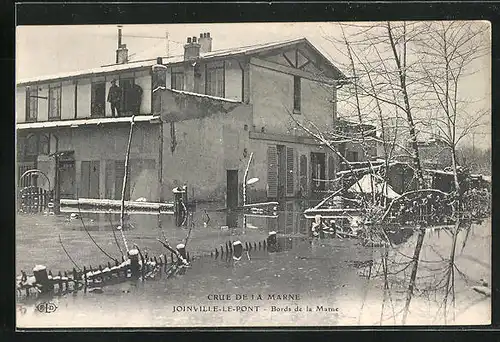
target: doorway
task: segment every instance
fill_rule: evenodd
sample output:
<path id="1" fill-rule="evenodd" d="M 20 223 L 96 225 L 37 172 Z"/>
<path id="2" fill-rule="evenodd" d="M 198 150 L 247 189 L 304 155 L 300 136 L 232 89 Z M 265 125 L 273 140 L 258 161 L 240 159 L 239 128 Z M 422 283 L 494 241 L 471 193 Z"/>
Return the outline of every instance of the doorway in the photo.
<path id="1" fill-rule="evenodd" d="M 321 191 L 325 190 L 325 180 L 326 180 L 325 176 L 326 171 L 325 162 L 325 153 L 319 153 L 311 152 L 311 157 L 312 177 L 311 180 L 312 184 L 311 189 L 314 191 Z"/>
<path id="2" fill-rule="evenodd" d="M 226 208 L 229 209 L 236 209 L 238 205 L 238 198 L 239 193 L 238 188 L 239 188 L 238 183 L 238 170 L 227 170 L 227 179 L 226 202 Z"/>
<path id="3" fill-rule="evenodd" d="M 58 195 L 57 199 L 75 199 L 75 160 L 59 160 L 58 165 L 58 174 L 57 191 Z"/>

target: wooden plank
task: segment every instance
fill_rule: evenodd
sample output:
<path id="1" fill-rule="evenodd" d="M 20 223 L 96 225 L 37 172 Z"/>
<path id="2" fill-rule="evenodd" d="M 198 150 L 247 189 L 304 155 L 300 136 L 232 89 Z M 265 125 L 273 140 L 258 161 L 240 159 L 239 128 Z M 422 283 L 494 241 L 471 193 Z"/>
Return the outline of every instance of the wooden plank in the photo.
<path id="1" fill-rule="evenodd" d="M 304 71 L 303 70 L 285 66 L 253 57 L 250 62 L 250 64 L 260 67 L 275 71 L 305 78 L 313 81 L 322 83 L 330 85 L 336 85 L 336 79 L 329 78 Z"/>

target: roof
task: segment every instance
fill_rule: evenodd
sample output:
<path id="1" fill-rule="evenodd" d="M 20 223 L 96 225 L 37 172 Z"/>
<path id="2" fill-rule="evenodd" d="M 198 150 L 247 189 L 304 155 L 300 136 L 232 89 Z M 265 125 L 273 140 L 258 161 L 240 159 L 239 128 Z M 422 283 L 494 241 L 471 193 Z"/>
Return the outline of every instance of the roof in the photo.
<path id="1" fill-rule="evenodd" d="M 105 118 L 100 118 L 80 119 L 68 120 L 48 121 L 44 122 L 22 123 L 15 124 L 17 129 L 28 129 L 45 128 L 68 127 L 76 127 L 84 125 L 96 125 L 112 123 L 127 123 L 131 121 L 131 117 L 109 117 Z M 152 115 L 139 115 L 134 117 L 134 122 L 150 122 L 159 118 L 158 116 Z"/>
<path id="2" fill-rule="evenodd" d="M 216 50 L 200 54 L 200 59 L 218 59 L 233 56 L 246 55 L 250 55 L 287 46 L 304 43 L 322 57 L 326 63 L 336 71 L 340 78 L 346 78 L 344 74 L 322 53 L 310 42 L 305 38 L 293 39 L 252 45 Z M 64 79 L 81 76 L 111 73 L 119 71 L 140 69 L 149 68 L 156 64 L 156 58 L 137 61 L 133 61 L 123 64 L 118 64 L 108 65 L 90 69 L 68 72 L 17 80 L 18 85 Z M 184 55 L 175 55 L 177 56 L 162 57 L 164 65 L 168 65 L 180 63 L 184 61 Z"/>

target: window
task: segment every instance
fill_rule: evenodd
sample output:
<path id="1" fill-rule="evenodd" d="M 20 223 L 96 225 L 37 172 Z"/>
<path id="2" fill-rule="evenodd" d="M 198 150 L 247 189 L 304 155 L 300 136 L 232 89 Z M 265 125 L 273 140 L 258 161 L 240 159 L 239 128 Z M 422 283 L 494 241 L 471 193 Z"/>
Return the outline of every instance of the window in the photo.
<path id="1" fill-rule="evenodd" d="M 49 120 L 52 119 L 52 120 L 61 118 L 61 85 L 58 85 L 54 86 L 49 86 L 49 97 L 48 101 L 49 109 Z"/>
<path id="2" fill-rule="evenodd" d="M 92 84 L 91 97 L 91 117 L 103 117 L 105 114 L 106 95 L 105 97 L 106 90 L 105 87 L 105 82 L 96 82 Z"/>
<path id="3" fill-rule="evenodd" d="M 132 78 L 121 78 L 120 81 L 120 87 L 122 90 L 122 102 L 120 112 L 120 116 L 131 116 L 133 113 L 134 105 L 133 100 L 134 102 L 133 96 L 131 96 L 131 90 L 133 89 L 134 83 L 134 79 Z"/>
<path id="4" fill-rule="evenodd" d="M 161 87 L 165 88 L 166 86 L 166 74 L 165 67 L 153 67 L 152 80 L 152 89 L 154 90 L 159 87 Z"/>
<path id="5" fill-rule="evenodd" d="M 38 107 L 38 88 L 36 87 L 27 87 L 26 90 L 26 121 L 29 122 L 36 121 L 37 119 Z"/>
<path id="6" fill-rule="evenodd" d="M 179 90 L 183 90 L 184 88 L 184 73 L 182 72 L 172 72 L 171 75 L 171 88 L 174 89 Z"/>
<path id="7" fill-rule="evenodd" d="M 298 76 L 294 76 L 294 88 L 293 109 L 294 113 L 300 113 L 301 109 L 301 78 Z"/>
<path id="8" fill-rule="evenodd" d="M 346 154 L 346 159 L 350 162 L 357 162 L 359 161 L 358 157 L 359 158 L 358 152 L 354 151 L 347 151 Z"/>
<path id="9" fill-rule="evenodd" d="M 206 94 L 209 95 L 223 98 L 225 97 L 224 72 L 224 66 L 219 66 L 217 67 L 207 67 L 206 74 Z"/>
<path id="10" fill-rule="evenodd" d="M 38 136 L 34 134 L 32 134 L 26 139 L 25 143 L 25 156 L 28 157 L 34 156 L 38 155 Z"/>
<path id="11" fill-rule="evenodd" d="M 38 151 L 40 155 L 49 155 L 50 153 L 50 147 L 49 138 L 47 135 L 43 134 L 42 133 L 39 137 L 39 149 Z"/>

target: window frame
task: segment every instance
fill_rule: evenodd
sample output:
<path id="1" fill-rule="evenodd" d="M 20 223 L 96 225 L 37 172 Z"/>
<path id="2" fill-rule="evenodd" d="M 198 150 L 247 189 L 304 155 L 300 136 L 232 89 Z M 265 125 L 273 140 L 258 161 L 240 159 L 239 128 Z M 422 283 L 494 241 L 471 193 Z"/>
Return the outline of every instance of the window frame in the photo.
<path id="1" fill-rule="evenodd" d="M 170 88 L 174 90 L 180 90 L 180 91 L 184 90 L 184 72 L 182 71 L 172 71 L 171 74 L 171 86 Z M 173 81 L 177 78 L 175 77 L 179 77 L 182 81 L 182 85 L 181 89 L 174 87 L 174 83 L 177 86 L 176 82 Z"/>
<path id="2" fill-rule="evenodd" d="M 300 114 L 301 112 L 301 77 L 299 76 L 294 75 L 293 78 L 293 113 L 296 114 Z"/>
<path id="3" fill-rule="evenodd" d="M 62 114 L 62 106 L 61 108 L 62 100 L 62 83 L 59 83 L 55 85 L 49 85 L 48 88 L 48 120 L 50 121 L 54 121 L 61 120 Z M 51 91 L 53 89 L 59 89 L 59 97 L 57 103 L 58 112 L 58 116 L 52 116 L 51 113 L 51 104 L 52 100 Z"/>
<path id="4" fill-rule="evenodd" d="M 36 122 L 38 117 L 38 87 L 35 87 L 27 86 L 25 90 L 26 97 L 25 110 L 25 121 L 28 122 Z M 32 104 L 32 98 L 34 98 L 35 99 Z M 33 116 L 30 115 L 34 112 L 35 115 Z M 35 93 L 36 91 L 36 95 L 32 95 L 32 93 Z M 37 105 L 33 106 L 32 106 L 33 103 L 36 104 Z M 34 111 L 32 111 L 33 107 L 34 107 Z"/>
<path id="5" fill-rule="evenodd" d="M 225 98 L 225 62 L 221 65 L 216 65 L 211 66 L 206 64 L 205 77 L 205 94 L 211 96 Z M 221 81 L 222 85 L 221 94 L 218 94 L 219 88 L 216 83 L 212 86 L 213 80 L 217 80 L 217 72 L 221 72 L 222 77 Z M 208 76 L 212 73 L 216 76 L 213 78 Z M 211 89 L 215 87 L 215 92 L 212 93 Z"/>
<path id="6" fill-rule="evenodd" d="M 94 117 L 96 118 L 101 117 L 105 117 L 106 115 L 106 81 L 104 80 L 102 81 L 92 81 L 91 84 L 91 104 L 90 117 Z M 101 84 L 104 92 L 104 99 L 103 104 L 102 113 L 99 115 L 94 114 L 94 107 L 95 97 L 94 86 L 98 84 Z"/>

